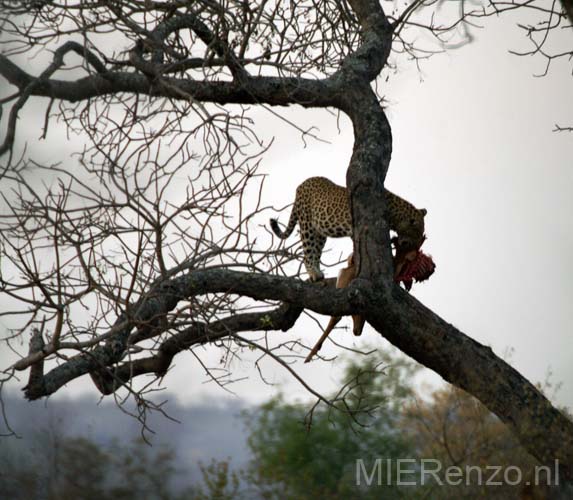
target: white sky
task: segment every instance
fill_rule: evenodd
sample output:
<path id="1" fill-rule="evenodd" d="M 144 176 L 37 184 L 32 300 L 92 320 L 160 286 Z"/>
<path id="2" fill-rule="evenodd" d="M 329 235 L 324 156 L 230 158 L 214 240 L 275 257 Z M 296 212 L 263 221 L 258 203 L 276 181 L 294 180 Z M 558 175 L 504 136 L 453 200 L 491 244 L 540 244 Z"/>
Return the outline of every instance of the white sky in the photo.
<path id="1" fill-rule="evenodd" d="M 473 44 L 432 58 L 419 73 L 413 65 L 383 84 L 394 138 L 393 155 L 386 185 L 418 206 L 428 208 L 426 251 L 433 256 L 438 269 L 428 282 L 413 287 L 414 296 L 475 340 L 490 346 L 498 356 L 513 348 L 510 363 L 532 382 L 544 380 L 549 369 L 553 370 L 553 380 L 564 385 L 555 402 L 573 407 L 573 263 L 573 197 L 572 133 L 552 133 L 555 123 L 572 126 L 571 68 L 557 64 L 545 79 L 531 76 L 544 68 L 541 60 L 510 55 L 507 50 L 528 48 L 522 34 L 507 16 L 497 20 L 488 20 Z M 352 132 L 348 121 L 342 117 L 338 133 L 336 119 L 328 112 L 292 108 L 277 110 L 306 127 L 316 125 L 329 144 L 312 141 L 305 147 L 297 131 L 261 110 L 256 127 L 275 140 L 261 167 L 269 174 L 265 184 L 265 202 L 279 208 L 293 201 L 296 185 L 312 175 L 323 175 L 342 185 L 352 148 Z M 265 363 L 265 376 L 279 385 L 270 387 L 261 382 L 251 363 L 254 354 L 246 352 L 243 361 L 233 363 L 235 377 L 250 376 L 233 387 L 236 395 L 256 403 L 281 390 L 291 398 L 306 397 L 304 391 L 281 366 Z M 163 383 L 178 400 L 191 403 L 205 397 L 223 397 L 221 390 L 212 384 L 205 385 L 206 376 L 191 355 L 181 353 Z M 336 387 L 341 364 L 316 361 L 307 366 L 299 362 L 293 367 L 314 389 L 327 393 Z M 349 330 L 337 330 L 332 338 L 358 348 L 369 346 L 387 350 L 390 345 L 368 327 L 363 336 L 355 340 Z M 311 346 L 321 333 L 315 323 L 301 319 L 291 332 L 272 335 L 302 339 Z M 351 240 L 327 240 L 331 257 L 350 251 Z M 64 389 L 68 395 L 96 391 L 86 378 Z M 221 353 L 205 348 L 204 360 L 215 366 Z M 438 384 L 440 378 L 426 369 L 420 379 Z M 323 351 L 334 356 L 340 350 L 329 343 Z M 66 144 L 54 151 L 55 158 L 74 145 Z M 34 129 L 32 138 L 38 137 L 42 131 Z"/>

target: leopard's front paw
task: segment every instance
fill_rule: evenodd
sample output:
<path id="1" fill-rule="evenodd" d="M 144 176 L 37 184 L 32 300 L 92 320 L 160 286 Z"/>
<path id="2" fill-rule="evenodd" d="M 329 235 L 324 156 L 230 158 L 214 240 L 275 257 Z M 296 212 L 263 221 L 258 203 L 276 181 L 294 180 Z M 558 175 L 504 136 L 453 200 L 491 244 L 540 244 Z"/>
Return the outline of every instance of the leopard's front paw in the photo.
<path id="1" fill-rule="evenodd" d="M 319 270 L 310 270 L 309 273 L 309 277 L 311 282 L 318 282 L 324 280 L 324 274 Z"/>

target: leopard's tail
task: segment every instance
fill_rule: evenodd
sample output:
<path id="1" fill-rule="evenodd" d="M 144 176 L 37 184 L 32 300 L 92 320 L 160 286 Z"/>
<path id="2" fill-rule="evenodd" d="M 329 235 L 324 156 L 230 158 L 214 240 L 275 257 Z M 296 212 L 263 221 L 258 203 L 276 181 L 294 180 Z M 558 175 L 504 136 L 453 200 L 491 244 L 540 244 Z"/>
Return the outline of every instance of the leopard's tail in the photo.
<path id="1" fill-rule="evenodd" d="M 278 220 L 273 218 L 270 219 L 270 224 L 271 228 L 275 235 L 281 239 L 287 239 L 293 231 L 298 221 L 298 217 L 297 216 L 296 211 L 293 207 L 289 220 L 287 228 L 284 232 L 280 229 L 278 224 Z"/>

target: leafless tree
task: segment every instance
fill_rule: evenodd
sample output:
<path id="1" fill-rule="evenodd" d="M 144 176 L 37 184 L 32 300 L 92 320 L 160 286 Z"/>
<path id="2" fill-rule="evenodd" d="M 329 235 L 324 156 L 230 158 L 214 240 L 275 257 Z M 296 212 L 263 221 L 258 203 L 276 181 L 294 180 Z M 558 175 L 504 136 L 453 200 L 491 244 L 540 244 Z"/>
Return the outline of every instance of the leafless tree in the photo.
<path id="1" fill-rule="evenodd" d="M 537 53 L 547 62 L 573 54 L 552 52 L 552 39 L 571 24 L 559 3 L 531 0 L 445 3 L 433 0 L 415 0 L 407 5 L 389 3 L 387 13 L 378 0 L 259 0 L 177 0 L 169 2 L 150 0 L 2 1 L 0 75 L 10 86 L 2 98 L 2 192 L 0 290 L 11 306 L 0 314 L 16 324 L 4 342 L 10 346 L 25 334 L 31 335 L 30 353 L 3 371 L 3 381 L 26 369 L 31 371 L 25 397 L 36 399 L 54 394 L 70 381 L 89 374 L 103 395 L 124 389 L 143 404 L 150 382 L 136 383 L 143 374 L 165 375 L 175 355 L 207 343 L 220 345 L 227 356 L 238 356 L 238 348 L 253 347 L 269 357 L 275 348 L 266 344 L 269 332 L 290 329 L 304 310 L 330 316 L 359 315 L 394 345 L 453 384 L 474 395 L 501 419 L 535 458 L 552 467 L 558 459 L 564 479 L 573 475 L 573 423 L 547 400 L 538 389 L 491 351 L 453 327 L 392 282 L 392 260 L 383 188 L 392 148 L 391 130 L 380 101 L 380 73 L 404 55 L 418 62 L 433 52 L 469 42 L 474 24 L 482 18 L 521 8 L 537 18 L 524 27 Z M 296 105 L 306 108 L 327 108 L 349 116 L 356 138 L 346 180 L 351 200 L 357 277 L 349 287 L 337 289 L 286 275 L 285 265 L 298 257 L 292 248 L 262 247 L 253 236 L 254 217 L 268 209 L 259 202 L 264 179 L 257 174 L 257 164 L 267 145 L 258 139 L 251 109 Z M 69 137 L 78 142 L 77 158 L 52 166 L 26 154 L 18 144 L 18 115 L 32 105 L 46 106 L 39 128 L 46 137 L 49 128 L 63 122 Z M 420 30 L 428 32 L 435 41 L 418 44 Z M 305 350 L 294 341 L 281 343 L 283 349 Z M 32 56 L 37 67 L 28 70 L 23 59 Z M 260 332 L 257 341 L 241 335 L 246 332 Z M 312 129 L 299 128 L 304 137 L 312 136 Z M 183 199 L 178 195 L 182 182 L 187 186 Z"/>

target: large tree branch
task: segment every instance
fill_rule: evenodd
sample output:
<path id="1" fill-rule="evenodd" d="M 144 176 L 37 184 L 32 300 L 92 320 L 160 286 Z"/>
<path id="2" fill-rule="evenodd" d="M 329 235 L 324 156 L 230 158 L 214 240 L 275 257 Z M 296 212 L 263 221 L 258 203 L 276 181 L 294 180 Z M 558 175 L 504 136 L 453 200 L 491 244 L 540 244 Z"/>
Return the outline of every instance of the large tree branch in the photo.
<path id="1" fill-rule="evenodd" d="M 129 344 L 131 332 L 138 327 L 141 338 L 147 338 L 149 330 L 154 330 L 153 335 L 161 333 L 161 321 L 169 312 L 173 311 L 180 301 L 208 293 L 220 293 L 235 294 L 261 300 L 274 300 L 286 302 L 295 306 L 307 308 L 326 315 L 349 315 L 351 307 L 343 289 L 332 289 L 333 282 L 314 284 L 295 279 L 261 274 L 244 273 L 222 269 L 196 270 L 186 275 L 162 282 L 117 319 L 110 334 L 105 334 L 106 343 L 95 348 L 91 351 L 74 356 L 61 365 L 54 368 L 44 376 L 41 382 L 26 388 L 26 398 L 37 399 L 54 393 L 68 382 L 93 371 L 112 365 L 120 361 L 124 355 Z M 282 327 L 267 322 L 259 330 L 268 330 Z M 36 354 L 30 354 L 35 362 Z M 20 361 L 20 368 L 26 365 Z"/>
<path id="2" fill-rule="evenodd" d="M 391 50 L 392 34 L 393 29 L 378 0 L 349 0 L 363 30 L 362 34 L 363 42 L 359 48 L 344 61 L 342 70 L 350 72 L 353 76 L 369 82 L 377 78 L 385 65 Z"/>
<path id="3" fill-rule="evenodd" d="M 304 309 L 285 303 L 273 310 L 256 313 L 248 313 L 233 315 L 218 321 L 208 324 L 198 322 L 180 332 L 173 335 L 163 342 L 153 356 L 132 361 L 127 361 L 116 367 L 104 367 L 100 370 L 91 373 L 92 379 L 102 394 L 111 394 L 137 376 L 148 373 L 153 373 L 160 377 L 166 373 L 176 355 L 196 345 L 209 343 L 228 336 L 247 331 L 262 331 L 275 330 L 288 331 L 294 324 Z"/>
<path id="4" fill-rule="evenodd" d="M 371 288 L 355 282 L 357 289 L 354 302 L 368 305 L 364 311 L 367 321 L 389 341 L 409 356 L 441 375 L 445 380 L 467 391 L 478 399 L 507 425 L 525 448 L 543 464 L 554 468 L 558 459 L 562 478 L 570 480 L 573 476 L 573 421 L 566 415 L 554 407 L 546 397 L 530 382 L 502 359 L 495 355 L 491 348 L 483 345 L 469 337 L 431 311 L 412 296 L 395 285 L 381 285 Z M 362 293 L 372 293 L 368 298 L 362 297 Z"/>
<path id="5" fill-rule="evenodd" d="M 111 95 L 123 92 L 139 94 L 151 94 L 155 96 L 183 99 L 187 96 L 198 101 L 222 104 L 256 104 L 285 105 L 298 104 L 305 107 L 324 107 L 337 105 L 339 100 L 334 83 L 331 79 L 315 80 L 300 78 L 252 77 L 242 83 L 222 81 L 207 82 L 183 78 L 162 78 L 163 85 L 153 85 L 145 75 L 118 71 L 111 71 L 95 74 L 72 81 L 49 79 L 38 81 L 29 95 L 53 98 L 70 102 L 77 102 L 100 96 Z M 21 91 L 37 79 L 20 68 L 4 55 L 0 54 L 0 74 Z"/>
<path id="6" fill-rule="evenodd" d="M 335 289 L 292 279 L 214 269 L 194 272 L 164 283 L 135 306 L 137 321 L 133 321 L 104 345 L 70 359 L 46 374 L 41 381 L 29 386 L 25 395 L 33 399 L 51 394 L 68 382 L 87 373 L 95 373 L 101 391 L 110 392 L 134 376 L 148 372 L 164 373 L 175 354 L 195 344 L 215 340 L 234 332 L 291 328 L 301 308 L 307 308 L 328 315 L 359 313 L 386 338 L 408 355 L 440 374 L 443 378 L 474 395 L 511 428 L 527 450 L 544 464 L 553 468 L 559 459 L 562 477 L 571 478 L 573 459 L 573 422 L 558 410 L 528 381 L 487 347 L 473 340 L 435 314 L 406 292 L 395 285 L 386 286 L 383 280 L 374 282 L 358 279 L 346 289 Z M 127 348 L 127 338 L 134 325 L 146 323 L 153 328 L 154 321 L 174 308 L 179 301 L 201 294 L 215 292 L 236 293 L 258 299 L 269 298 L 291 302 L 294 306 L 285 305 L 273 311 L 227 318 L 209 325 L 194 325 L 168 339 L 155 356 L 110 368 L 122 359 Z"/>
<path id="7" fill-rule="evenodd" d="M 352 157 L 347 173 L 347 186 L 351 196 L 350 201 L 353 223 L 354 252 L 358 275 L 365 278 L 381 276 L 388 282 L 392 281 L 393 272 L 392 257 L 390 247 L 388 218 L 384 216 L 386 210 L 384 182 L 391 158 L 392 146 L 392 137 L 389 123 L 373 92 L 369 86 L 355 87 L 345 95 L 349 103 L 346 108 L 354 127 L 355 139 Z"/>
<path id="8" fill-rule="evenodd" d="M 341 68 L 332 78 L 344 90 L 340 107 L 352 120 L 355 138 L 353 152 L 346 179 L 349 192 L 353 226 L 354 253 L 357 275 L 365 278 L 381 276 L 388 282 L 392 281 L 393 270 L 388 227 L 384 194 L 384 182 L 391 158 L 392 146 L 392 138 L 390 126 L 374 92 L 370 86 L 370 82 L 379 75 L 386 63 L 391 50 L 392 28 L 378 0 L 349 0 L 362 28 L 363 43 L 355 52 L 346 58 Z"/>

